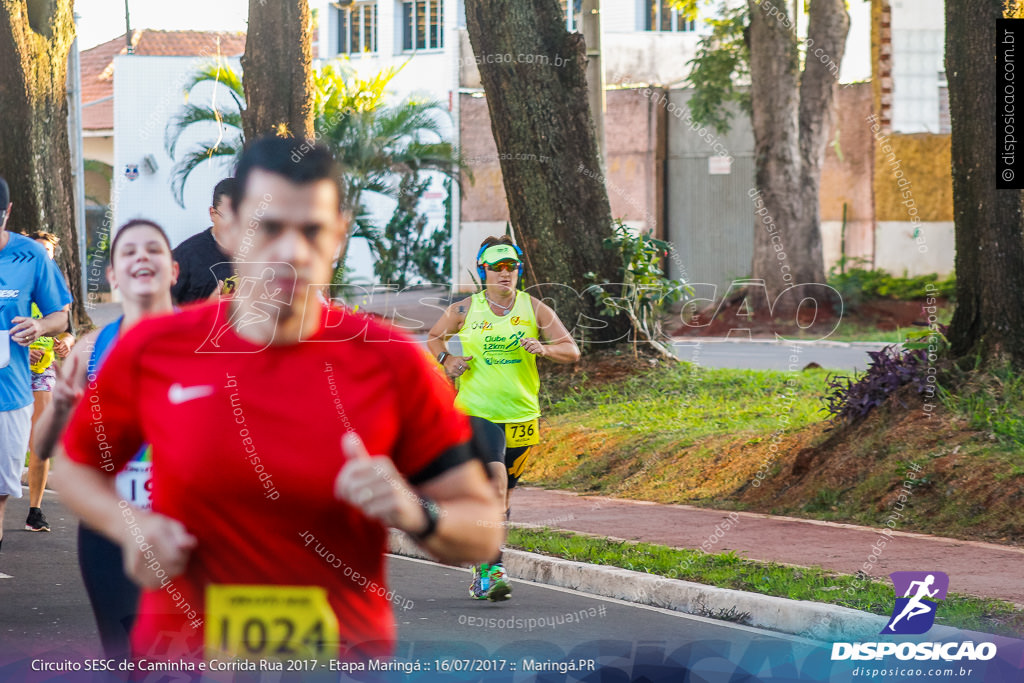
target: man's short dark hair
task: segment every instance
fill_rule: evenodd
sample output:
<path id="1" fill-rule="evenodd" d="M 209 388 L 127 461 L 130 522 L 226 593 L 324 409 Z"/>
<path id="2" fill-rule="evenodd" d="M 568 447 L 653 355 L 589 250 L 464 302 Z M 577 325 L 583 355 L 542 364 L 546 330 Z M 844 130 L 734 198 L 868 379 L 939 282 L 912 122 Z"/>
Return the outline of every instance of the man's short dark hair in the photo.
<path id="1" fill-rule="evenodd" d="M 345 207 L 345 191 L 340 167 L 331 152 L 323 145 L 292 137 L 269 136 L 257 140 L 246 148 L 240 158 L 235 173 L 235 188 L 231 195 L 232 206 L 237 211 L 245 194 L 248 177 L 254 170 L 259 169 L 279 175 L 296 184 L 306 184 L 324 180 L 333 182 L 338 192 L 339 211 Z"/>
<path id="2" fill-rule="evenodd" d="M 226 198 L 230 199 L 235 193 L 236 182 L 234 177 L 227 177 L 218 182 L 214 188 L 213 193 L 211 206 L 216 208 L 222 198 Z"/>

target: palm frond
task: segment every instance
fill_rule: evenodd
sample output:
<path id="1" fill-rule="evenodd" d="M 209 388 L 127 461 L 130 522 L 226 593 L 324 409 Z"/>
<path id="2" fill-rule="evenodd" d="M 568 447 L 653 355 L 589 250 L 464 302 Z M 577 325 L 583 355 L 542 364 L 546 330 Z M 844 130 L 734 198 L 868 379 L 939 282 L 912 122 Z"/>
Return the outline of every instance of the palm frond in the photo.
<path id="1" fill-rule="evenodd" d="M 224 58 L 207 63 L 202 66 L 185 82 L 183 90 L 186 98 L 194 87 L 200 83 L 209 82 L 216 82 L 224 85 L 235 100 L 236 105 L 240 108 L 244 108 L 245 104 L 244 89 L 241 76 L 233 70 L 229 63 Z"/>
<path id="2" fill-rule="evenodd" d="M 243 145 L 240 131 L 235 137 L 218 143 L 208 142 L 187 153 L 180 162 L 176 164 L 172 173 L 171 184 L 172 192 L 178 204 L 184 208 L 183 196 L 185 183 L 192 172 L 203 163 L 214 158 L 229 158 L 236 159 L 241 152 Z"/>
<path id="3" fill-rule="evenodd" d="M 233 135 L 242 130 L 242 117 L 240 111 L 220 111 L 209 107 L 186 104 L 184 110 L 170 119 L 165 130 L 165 147 L 170 157 L 174 158 L 177 143 L 184 131 L 194 124 L 203 122 L 216 124 L 221 127 L 221 135 Z"/>

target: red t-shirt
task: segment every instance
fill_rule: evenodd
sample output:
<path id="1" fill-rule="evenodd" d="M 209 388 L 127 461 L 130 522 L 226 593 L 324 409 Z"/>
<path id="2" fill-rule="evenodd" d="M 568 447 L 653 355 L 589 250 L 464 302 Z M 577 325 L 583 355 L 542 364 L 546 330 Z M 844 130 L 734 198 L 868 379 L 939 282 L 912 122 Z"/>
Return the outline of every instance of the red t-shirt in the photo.
<path id="1" fill-rule="evenodd" d="M 385 586 L 386 528 L 334 498 L 334 482 L 345 461 L 339 440 L 351 428 L 361 437 L 371 455 L 389 454 L 401 474 L 415 481 L 437 475 L 441 453 L 470 439 L 468 419 L 454 409 L 452 389 L 430 366 L 416 343 L 367 317 L 338 309 L 321 308 L 321 329 L 309 339 L 295 345 L 258 347 L 225 328 L 229 308 L 225 302 L 186 309 L 176 315 L 141 322 L 119 341 L 73 415 L 63 442 L 71 459 L 112 474 L 130 460 L 144 442 L 153 445 L 152 510 L 180 521 L 198 540 L 185 573 L 157 590 L 144 591 L 132 636 L 136 656 L 202 658 L 203 626 L 193 626 L 204 614 L 204 591 L 208 584 L 262 584 L 325 587 L 340 627 L 342 657 L 350 646 L 366 643 L 365 654 L 387 654 L 395 638 L 395 625 Z"/>

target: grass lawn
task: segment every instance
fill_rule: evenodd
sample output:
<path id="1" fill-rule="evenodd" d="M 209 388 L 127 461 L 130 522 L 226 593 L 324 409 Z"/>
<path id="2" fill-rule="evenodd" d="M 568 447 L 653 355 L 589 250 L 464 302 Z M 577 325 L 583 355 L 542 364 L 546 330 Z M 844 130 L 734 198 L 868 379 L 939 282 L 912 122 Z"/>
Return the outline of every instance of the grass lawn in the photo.
<path id="1" fill-rule="evenodd" d="M 572 414 L 582 419 L 581 426 L 600 429 L 622 429 L 652 436 L 676 431 L 684 439 L 694 441 L 725 430 L 759 432 L 776 429 L 779 425 L 781 391 L 793 397 L 792 406 L 786 405 L 791 427 L 798 427 L 820 420 L 823 416 L 820 397 L 825 388 L 826 371 L 821 369 L 793 372 L 717 369 L 705 369 L 689 363 L 662 366 L 656 371 L 633 375 L 623 381 L 592 387 L 585 380 L 557 398 L 542 391 L 543 413 L 548 416 Z"/>

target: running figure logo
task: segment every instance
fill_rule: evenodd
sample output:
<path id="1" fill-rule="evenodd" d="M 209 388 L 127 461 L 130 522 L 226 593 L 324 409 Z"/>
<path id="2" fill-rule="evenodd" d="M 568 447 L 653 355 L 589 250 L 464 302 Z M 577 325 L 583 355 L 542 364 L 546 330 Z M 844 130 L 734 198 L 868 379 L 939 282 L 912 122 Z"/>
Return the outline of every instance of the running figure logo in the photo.
<path id="1" fill-rule="evenodd" d="M 945 600 L 950 579 L 947 574 L 937 571 L 900 571 L 890 574 L 897 595 L 895 605 L 889 622 L 881 633 L 911 635 L 925 633 L 933 626 L 937 604 L 936 600 Z"/>
<path id="2" fill-rule="evenodd" d="M 286 263 L 265 263 L 262 271 L 259 277 L 248 276 L 241 279 L 235 278 L 236 283 L 233 288 L 233 295 L 237 298 L 249 299 L 253 301 L 249 310 L 232 310 L 227 320 L 211 332 L 197 350 L 196 353 L 227 353 L 221 349 L 221 340 L 231 329 L 236 332 L 249 325 L 264 324 L 272 320 L 275 325 L 281 313 L 281 306 L 291 304 L 292 293 L 283 294 L 280 287 L 271 288 L 271 284 L 278 273 L 295 278 L 295 268 Z M 262 347 L 244 353 L 255 353 L 269 347 L 272 338 Z"/>

